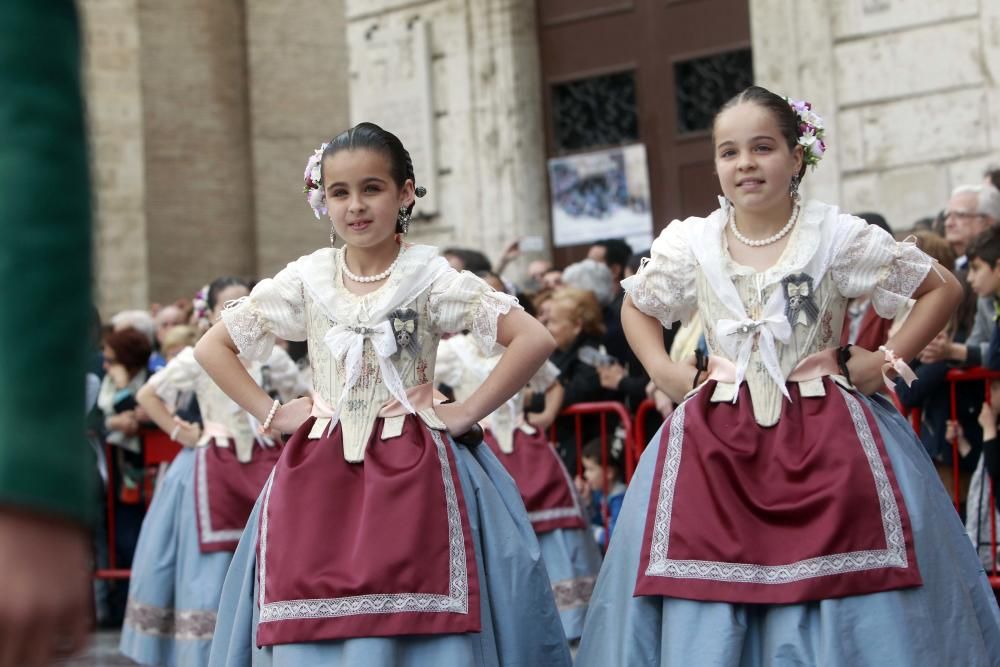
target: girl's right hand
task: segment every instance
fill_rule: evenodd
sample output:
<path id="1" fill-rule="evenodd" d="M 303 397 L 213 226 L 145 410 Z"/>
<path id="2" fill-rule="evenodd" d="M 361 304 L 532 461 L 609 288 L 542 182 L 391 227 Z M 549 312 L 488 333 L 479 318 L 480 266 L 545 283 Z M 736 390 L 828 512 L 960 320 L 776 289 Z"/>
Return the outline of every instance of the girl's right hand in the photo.
<path id="1" fill-rule="evenodd" d="M 275 415 L 271 423 L 271 430 L 281 434 L 290 434 L 295 432 L 311 415 L 313 407 L 313 402 L 311 398 L 307 397 L 300 397 L 280 406 Z"/>

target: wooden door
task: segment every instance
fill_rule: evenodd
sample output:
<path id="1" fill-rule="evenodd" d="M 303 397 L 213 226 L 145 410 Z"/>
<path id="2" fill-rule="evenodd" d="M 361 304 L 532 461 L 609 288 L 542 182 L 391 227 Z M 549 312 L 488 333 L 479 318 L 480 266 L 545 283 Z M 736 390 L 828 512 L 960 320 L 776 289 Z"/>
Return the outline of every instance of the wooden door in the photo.
<path id="1" fill-rule="evenodd" d="M 748 0 L 538 0 L 538 25 L 541 54 L 547 157 L 554 158 L 635 143 L 645 145 L 655 236 L 671 219 L 706 214 L 716 207 L 719 188 L 714 173 L 710 123 L 720 104 L 753 82 Z M 553 255 L 559 267 L 586 256 L 587 245 L 556 248 Z"/>

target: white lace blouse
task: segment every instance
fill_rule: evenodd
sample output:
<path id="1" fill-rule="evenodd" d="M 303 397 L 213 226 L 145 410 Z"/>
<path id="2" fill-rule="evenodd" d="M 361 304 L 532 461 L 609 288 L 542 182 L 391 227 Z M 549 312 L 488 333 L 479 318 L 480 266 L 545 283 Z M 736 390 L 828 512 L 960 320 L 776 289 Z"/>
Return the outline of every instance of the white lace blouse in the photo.
<path id="1" fill-rule="evenodd" d="M 319 422 L 322 431 L 341 423 L 346 460 L 361 461 L 376 418 L 383 405 L 394 399 L 433 428 L 444 428 L 430 408 L 417 408 L 409 403 L 407 389 L 433 382 L 437 347 L 442 334 L 467 330 L 484 351 L 494 352 L 498 318 L 518 305 L 514 297 L 496 292 L 474 274 L 452 270 L 433 246 L 406 245 L 398 264 L 386 282 L 369 295 L 357 296 L 344 287 L 342 272 L 343 250 L 326 248 L 292 262 L 273 278 L 260 281 L 249 296 L 229 305 L 221 315 L 232 338 L 244 357 L 258 359 L 268 353 L 276 336 L 291 340 L 307 340 L 316 402 L 329 410 Z M 322 435 L 314 428 L 312 436 Z"/>
<path id="2" fill-rule="evenodd" d="M 470 336 L 454 336 L 440 342 L 435 373 L 435 382 L 445 384 L 452 388 L 458 401 L 466 401 L 486 379 L 500 361 L 501 353 L 485 354 Z M 524 401 L 523 392 L 517 392 L 502 406 L 484 420 L 494 434 L 502 451 L 509 453 L 513 451 L 513 430 L 519 427 L 529 433 L 535 433 L 535 428 L 523 421 Z M 545 393 L 556 381 L 561 371 L 550 361 L 546 361 L 529 381 L 528 388 L 537 393 Z"/>
<path id="3" fill-rule="evenodd" d="M 725 357 L 738 366 L 737 385 L 718 385 L 713 400 L 734 400 L 741 376 L 747 381 L 758 423 L 767 426 L 775 424 L 780 416 L 781 401 L 786 392 L 784 379 L 804 357 L 838 345 L 848 299 L 869 295 L 879 316 L 892 318 L 924 280 L 933 261 L 910 242 L 896 242 L 888 233 L 855 217 L 840 213 L 836 207 L 813 201 L 806 204 L 781 257 L 771 268 L 759 272 L 731 260 L 724 234 L 728 211 L 719 208 L 707 218 L 690 218 L 669 224 L 652 245 L 651 256 L 636 275 L 622 282 L 637 309 L 659 320 L 667 329 L 676 321 L 686 322 L 696 311 L 701 315 L 710 354 Z"/>
<path id="4" fill-rule="evenodd" d="M 179 394 L 189 391 L 195 392 L 203 422 L 206 426 L 199 446 L 207 445 L 213 438 L 211 424 L 220 425 L 235 440 L 237 458 L 242 462 L 249 462 L 259 425 L 253 417 L 242 409 L 217 387 L 195 358 L 193 348 L 189 347 L 183 350 L 149 380 L 157 395 L 172 409 L 176 408 Z M 301 389 L 298 368 L 283 348 L 275 346 L 269 353 L 264 362 L 247 362 L 247 370 L 258 384 L 262 383 L 265 368 L 269 375 L 272 387 L 277 391 L 282 401 L 288 401 L 299 395 Z M 219 438 L 216 444 L 228 447 L 228 441 Z"/>

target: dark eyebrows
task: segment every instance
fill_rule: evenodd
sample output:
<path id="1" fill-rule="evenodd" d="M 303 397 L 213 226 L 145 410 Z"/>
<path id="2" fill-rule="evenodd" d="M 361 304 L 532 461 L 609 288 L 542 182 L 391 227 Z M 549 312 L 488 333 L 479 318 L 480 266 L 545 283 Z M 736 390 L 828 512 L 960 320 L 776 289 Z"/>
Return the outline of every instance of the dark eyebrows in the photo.
<path id="1" fill-rule="evenodd" d="M 750 143 L 754 143 L 763 140 L 771 141 L 777 143 L 777 139 L 769 135 L 758 135 L 751 138 Z M 735 146 L 737 143 L 731 140 L 727 140 L 719 143 L 716 147 L 717 150 L 722 148 L 726 146 Z"/>
<path id="2" fill-rule="evenodd" d="M 380 184 L 384 184 L 388 181 L 379 177 L 374 176 L 365 177 L 362 181 L 362 183 L 366 184 L 371 182 L 375 182 Z M 348 187 L 347 183 L 342 181 L 338 181 L 332 183 L 327 186 L 326 185 L 327 189 L 332 188 L 336 186 L 343 187 Z"/>

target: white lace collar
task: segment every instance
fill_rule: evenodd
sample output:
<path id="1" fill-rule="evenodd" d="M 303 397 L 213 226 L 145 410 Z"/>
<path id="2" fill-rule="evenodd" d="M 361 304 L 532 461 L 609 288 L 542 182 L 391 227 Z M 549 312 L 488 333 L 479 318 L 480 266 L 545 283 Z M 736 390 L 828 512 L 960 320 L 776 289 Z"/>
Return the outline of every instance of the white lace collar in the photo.
<path id="1" fill-rule="evenodd" d="M 836 220 L 839 212 L 837 207 L 813 200 L 809 201 L 802 207 L 799 220 L 790 234 L 788 244 L 775 264 L 761 272 L 737 263 L 729 256 L 724 232 L 728 219 L 728 202 L 720 197 L 721 207 L 704 219 L 710 231 L 708 237 L 711 241 L 702 255 L 712 263 L 719 267 L 727 267 L 730 273 L 742 275 L 760 274 L 763 286 L 768 286 L 780 281 L 786 275 L 803 271 L 820 249 L 822 244 L 824 219 Z"/>
<path id="2" fill-rule="evenodd" d="M 403 254 L 389 278 L 377 290 L 365 295 L 356 295 L 345 287 L 340 269 L 344 253 L 342 249 L 325 248 L 301 259 L 297 269 L 304 285 L 316 303 L 321 306 L 331 321 L 364 323 L 378 319 L 401 303 L 409 303 L 420 292 L 450 268 L 446 260 L 440 256 L 437 247 L 423 245 L 404 245 Z"/>

